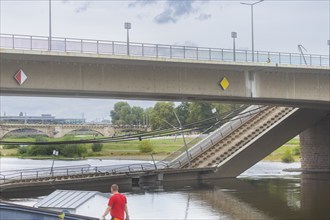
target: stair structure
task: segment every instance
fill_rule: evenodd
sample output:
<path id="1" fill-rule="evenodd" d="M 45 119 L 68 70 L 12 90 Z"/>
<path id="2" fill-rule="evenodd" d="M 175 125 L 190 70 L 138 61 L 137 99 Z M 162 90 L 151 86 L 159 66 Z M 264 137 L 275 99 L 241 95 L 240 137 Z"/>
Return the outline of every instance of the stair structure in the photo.
<path id="1" fill-rule="evenodd" d="M 195 145 L 185 152 L 183 152 L 177 157 L 170 162 L 168 166 L 174 168 L 193 168 L 216 167 L 224 161 L 248 145 L 249 142 L 261 135 L 268 129 L 279 121 L 286 117 L 291 112 L 296 108 L 288 107 L 263 106 L 253 105 L 247 108 L 234 117 L 228 122 L 220 127 L 207 137 Z"/>
<path id="2" fill-rule="evenodd" d="M 219 141 L 198 156 L 193 158 L 190 162 L 190 167 L 193 168 L 216 166 L 248 144 L 251 140 L 257 137 L 270 127 L 280 120 L 295 108 L 283 107 L 266 107 L 261 110 L 252 117 L 246 122 L 240 126 L 224 137 Z M 188 168 L 188 165 L 183 166 Z"/>

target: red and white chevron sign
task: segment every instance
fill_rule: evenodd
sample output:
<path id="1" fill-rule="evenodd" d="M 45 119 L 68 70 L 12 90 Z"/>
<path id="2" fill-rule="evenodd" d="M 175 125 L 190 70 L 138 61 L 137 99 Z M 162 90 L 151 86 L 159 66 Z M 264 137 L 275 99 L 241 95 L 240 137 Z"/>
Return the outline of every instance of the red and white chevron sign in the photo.
<path id="1" fill-rule="evenodd" d="M 21 85 L 26 81 L 27 77 L 25 73 L 24 73 L 22 69 L 20 69 L 14 76 L 14 77 L 18 83 L 20 85 Z"/>

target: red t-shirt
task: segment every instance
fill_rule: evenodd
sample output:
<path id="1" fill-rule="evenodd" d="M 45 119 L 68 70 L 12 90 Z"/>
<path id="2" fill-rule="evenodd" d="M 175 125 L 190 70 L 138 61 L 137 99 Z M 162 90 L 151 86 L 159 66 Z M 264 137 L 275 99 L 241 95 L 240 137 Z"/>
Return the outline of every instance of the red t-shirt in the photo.
<path id="1" fill-rule="evenodd" d="M 111 206 L 110 214 L 113 218 L 117 218 L 121 220 L 124 220 L 125 214 L 125 207 L 127 203 L 127 199 L 126 198 L 123 194 L 117 193 L 111 196 L 108 203 L 108 206 Z"/>

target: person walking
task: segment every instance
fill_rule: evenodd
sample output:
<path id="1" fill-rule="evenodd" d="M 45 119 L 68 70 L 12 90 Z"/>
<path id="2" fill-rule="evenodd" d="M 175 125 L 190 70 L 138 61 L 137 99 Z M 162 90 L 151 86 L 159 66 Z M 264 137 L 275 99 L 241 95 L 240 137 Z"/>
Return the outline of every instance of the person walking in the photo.
<path id="1" fill-rule="evenodd" d="M 127 204 L 127 200 L 126 196 L 120 193 L 119 192 L 119 188 L 117 184 L 113 184 L 111 187 L 111 190 L 112 196 L 109 198 L 108 207 L 106 208 L 104 213 L 100 219 L 104 220 L 105 218 L 109 213 L 110 211 L 111 219 L 114 220 L 129 220 L 128 209 Z M 125 217 L 126 214 L 126 219 Z"/>

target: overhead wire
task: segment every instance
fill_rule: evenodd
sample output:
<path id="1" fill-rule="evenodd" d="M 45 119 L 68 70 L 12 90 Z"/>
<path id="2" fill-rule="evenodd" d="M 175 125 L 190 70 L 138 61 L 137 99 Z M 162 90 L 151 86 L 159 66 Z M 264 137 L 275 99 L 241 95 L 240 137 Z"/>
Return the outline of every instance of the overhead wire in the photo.
<path id="1" fill-rule="evenodd" d="M 23 141 L 25 142 L 13 141 L 15 142 L 7 141 L 1 141 L 0 139 L 0 144 L 7 145 L 39 145 L 62 144 L 74 144 L 97 143 L 102 143 L 117 142 L 137 140 L 148 139 L 165 136 L 172 135 L 184 132 L 190 132 L 194 131 L 199 130 L 203 127 L 209 126 L 213 127 L 221 123 L 229 122 L 235 120 L 239 120 L 248 116 L 252 114 L 255 114 L 261 110 L 264 106 L 259 107 L 245 112 L 241 112 L 244 107 L 239 108 L 234 110 L 225 112 L 220 114 L 216 114 L 212 117 L 195 122 L 190 123 L 177 128 L 174 127 L 170 128 L 154 130 L 155 131 L 144 132 L 136 134 L 122 135 L 103 138 L 99 138 L 79 140 L 59 141 L 39 142 Z M 237 114 L 235 113 L 240 112 Z"/>

